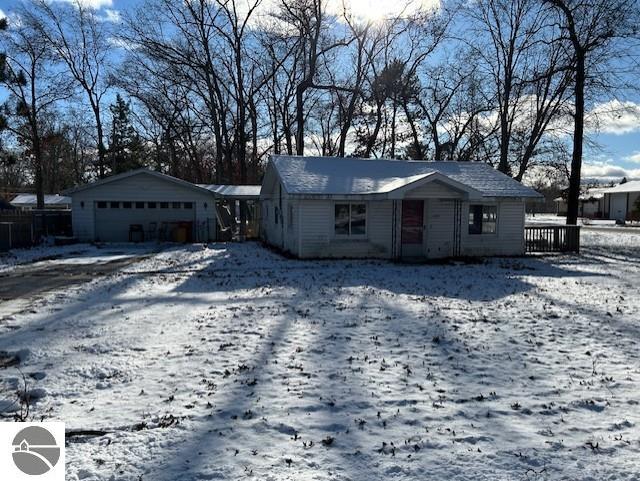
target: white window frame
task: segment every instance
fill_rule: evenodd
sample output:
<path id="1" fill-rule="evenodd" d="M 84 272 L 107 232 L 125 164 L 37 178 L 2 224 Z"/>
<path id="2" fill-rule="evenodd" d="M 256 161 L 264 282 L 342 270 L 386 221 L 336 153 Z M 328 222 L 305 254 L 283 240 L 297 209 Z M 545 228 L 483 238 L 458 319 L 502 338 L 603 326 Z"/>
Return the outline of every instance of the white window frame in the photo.
<path id="1" fill-rule="evenodd" d="M 332 208 L 332 229 L 334 238 L 349 240 L 347 239 L 359 240 L 366 239 L 368 235 L 369 211 L 369 206 L 367 201 L 334 201 Z M 337 234 L 335 231 L 335 210 L 337 205 L 349 205 L 349 234 Z M 351 234 L 351 219 L 352 205 L 365 205 L 365 230 L 364 234 Z"/>
<path id="2" fill-rule="evenodd" d="M 467 215 L 467 227 L 466 232 L 468 236 L 475 237 L 496 237 L 499 231 L 499 227 L 500 211 L 498 203 L 489 203 L 476 202 L 468 204 Z M 479 232 L 481 233 L 473 233 L 469 232 L 469 217 L 471 213 L 471 207 L 478 205 L 484 207 L 495 207 L 496 213 L 495 227 L 495 231 L 491 233 Z"/>

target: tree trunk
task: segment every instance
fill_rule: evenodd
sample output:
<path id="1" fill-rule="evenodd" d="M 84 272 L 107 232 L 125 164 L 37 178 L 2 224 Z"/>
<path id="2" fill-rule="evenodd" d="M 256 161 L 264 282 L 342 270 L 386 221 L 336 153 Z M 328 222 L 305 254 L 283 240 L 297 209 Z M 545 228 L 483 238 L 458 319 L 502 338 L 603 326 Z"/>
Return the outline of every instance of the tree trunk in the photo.
<path id="1" fill-rule="evenodd" d="M 92 108 L 96 122 L 97 140 L 98 160 L 99 178 L 106 178 L 106 172 L 105 168 L 106 162 L 106 149 L 104 143 L 104 139 L 103 126 L 101 121 L 100 108 L 97 104 L 92 101 Z"/>
<path id="2" fill-rule="evenodd" d="M 302 82 L 296 89 L 296 153 L 301 156 L 304 155 L 304 93 L 306 89 L 306 82 Z"/>
<path id="3" fill-rule="evenodd" d="M 42 162 L 42 153 L 40 143 L 39 135 L 36 130 L 33 142 L 34 168 L 34 181 L 36 193 L 36 201 L 37 199 L 36 207 L 39 211 L 45 209 L 44 194 L 43 169 Z"/>
<path id="4" fill-rule="evenodd" d="M 377 100 L 376 107 L 376 121 L 373 133 L 368 140 L 366 149 L 365 154 L 365 158 L 370 158 L 376 142 L 382 123 L 382 112 L 383 102 Z"/>
<path id="5" fill-rule="evenodd" d="M 499 171 L 508 175 L 510 174 L 510 167 L 508 161 L 510 136 L 508 120 L 509 110 L 509 95 L 506 91 L 505 94 L 505 103 L 502 108 L 502 112 L 500 112 L 500 158 L 498 168 Z"/>
<path id="6" fill-rule="evenodd" d="M 567 214 L 567 225 L 576 225 L 578 216 L 579 206 L 580 187 L 584 129 L 584 115 L 585 101 L 584 97 L 585 83 L 585 52 L 579 49 L 576 53 L 575 103 L 573 149 L 569 187 Z"/>

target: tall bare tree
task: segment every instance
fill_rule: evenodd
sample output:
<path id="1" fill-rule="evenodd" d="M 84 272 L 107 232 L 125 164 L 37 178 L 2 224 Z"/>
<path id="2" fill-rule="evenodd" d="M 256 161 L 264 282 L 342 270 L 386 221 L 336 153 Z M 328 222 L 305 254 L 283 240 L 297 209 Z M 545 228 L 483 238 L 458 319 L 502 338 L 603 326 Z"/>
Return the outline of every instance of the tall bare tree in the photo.
<path id="1" fill-rule="evenodd" d="M 95 12 L 80 0 L 74 0 L 69 4 L 44 0 L 33 0 L 33 5 L 25 10 L 25 14 L 37 27 L 40 33 L 47 41 L 51 49 L 64 64 L 75 83 L 85 96 L 92 110 L 96 130 L 98 159 L 97 160 L 98 174 L 101 178 L 106 176 L 106 153 L 102 112 L 102 101 L 110 86 L 108 80 L 109 63 L 108 58 L 110 48 L 108 44 L 108 35 L 105 22 L 100 21 Z"/>
<path id="2" fill-rule="evenodd" d="M 21 15 L 20 24 L 8 28 L 2 32 L 2 38 L 5 49 L 5 56 L 0 77 L 2 84 L 10 94 L 3 106 L 4 114 L 8 119 L 2 126 L 14 135 L 18 142 L 25 150 L 26 155 L 31 159 L 38 209 L 44 209 L 44 181 L 43 174 L 44 152 L 44 143 L 47 133 L 45 124 L 47 113 L 51 111 L 60 100 L 69 97 L 70 93 L 59 71 L 53 65 L 54 61 L 46 40 L 29 18 Z"/>
<path id="3" fill-rule="evenodd" d="M 561 32 L 560 40 L 567 43 L 573 54 L 572 68 L 575 75 L 573 87 L 574 120 L 573 143 L 567 213 L 567 224 L 576 225 L 578 216 L 584 137 L 586 90 L 589 85 L 589 76 L 595 77 L 599 74 L 605 76 L 602 66 L 612 66 L 612 60 L 618 57 L 616 49 L 621 48 L 620 40 L 638 35 L 638 21 L 640 20 L 637 2 L 624 0 L 545 0 L 546 4 L 551 6 L 556 13 Z"/>

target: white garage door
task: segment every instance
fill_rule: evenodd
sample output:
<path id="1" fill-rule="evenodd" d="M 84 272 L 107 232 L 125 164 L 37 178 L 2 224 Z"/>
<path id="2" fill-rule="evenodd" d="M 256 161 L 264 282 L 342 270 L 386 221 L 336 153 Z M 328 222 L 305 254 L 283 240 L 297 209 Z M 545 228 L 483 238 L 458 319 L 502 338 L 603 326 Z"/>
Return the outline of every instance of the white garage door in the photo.
<path id="1" fill-rule="evenodd" d="M 129 238 L 130 226 L 135 225 L 142 226 L 146 240 L 152 240 L 156 238 L 157 232 L 161 229 L 162 223 L 167 223 L 169 230 L 179 222 L 195 222 L 195 216 L 196 202 L 191 199 L 179 202 L 149 201 L 96 201 L 94 206 L 95 218 L 96 239 L 103 242 L 127 242 Z"/>
<path id="2" fill-rule="evenodd" d="M 621 193 L 619 194 L 612 194 L 610 198 L 610 218 L 617 220 L 625 220 L 627 212 L 627 193 Z"/>

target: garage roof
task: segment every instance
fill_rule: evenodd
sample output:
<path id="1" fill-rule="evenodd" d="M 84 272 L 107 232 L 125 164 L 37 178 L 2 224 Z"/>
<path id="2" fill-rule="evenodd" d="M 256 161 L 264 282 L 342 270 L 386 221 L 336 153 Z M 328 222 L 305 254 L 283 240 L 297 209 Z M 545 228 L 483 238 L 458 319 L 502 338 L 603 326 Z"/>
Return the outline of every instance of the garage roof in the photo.
<path id="1" fill-rule="evenodd" d="M 435 174 L 441 177 L 479 192 L 485 197 L 541 198 L 541 194 L 496 170 L 488 164 L 476 162 L 440 162 L 324 157 L 272 156 L 271 160 L 283 183 L 285 189 L 289 194 L 312 195 L 350 195 L 383 194 L 402 188 Z"/>
<path id="2" fill-rule="evenodd" d="M 177 184 L 183 187 L 199 191 L 200 192 L 206 192 L 210 193 L 210 191 L 205 188 L 181 179 L 168 175 L 146 168 L 142 168 L 115 175 L 73 188 L 63 192 L 68 195 L 72 195 L 76 193 L 122 180 L 126 178 L 141 174 L 150 175 L 163 180 Z"/>
<path id="3" fill-rule="evenodd" d="M 621 193 L 640 192 L 640 181 L 630 181 L 623 184 L 620 184 L 614 187 L 602 190 L 603 192 L 608 194 L 617 193 Z"/>

